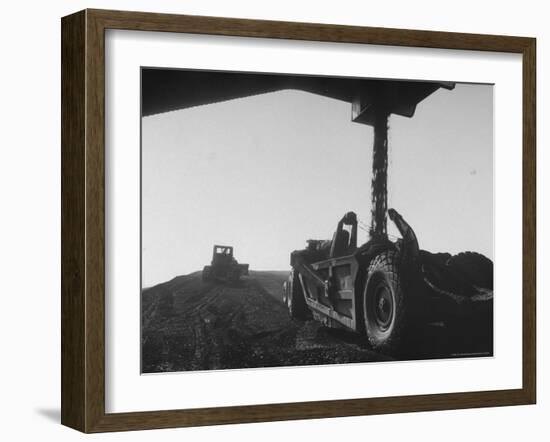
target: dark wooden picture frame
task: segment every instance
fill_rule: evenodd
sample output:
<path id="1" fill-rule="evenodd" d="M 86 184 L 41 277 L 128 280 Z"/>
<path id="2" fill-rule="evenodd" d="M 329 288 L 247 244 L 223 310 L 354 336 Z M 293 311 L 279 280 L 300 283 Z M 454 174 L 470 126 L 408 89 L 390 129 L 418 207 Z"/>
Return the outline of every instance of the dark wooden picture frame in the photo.
<path id="1" fill-rule="evenodd" d="M 333 417 L 528 404 L 536 403 L 536 312 L 535 299 L 536 277 L 536 42 L 533 38 L 315 24 L 99 10 L 86 10 L 62 18 L 62 340 L 62 424 L 86 432 L 97 432 Z M 523 382 L 519 389 L 307 402 L 124 413 L 105 413 L 105 88 L 105 29 L 135 30 L 315 41 L 516 53 L 522 55 L 523 77 L 523 342 L 522 356 Z"/>

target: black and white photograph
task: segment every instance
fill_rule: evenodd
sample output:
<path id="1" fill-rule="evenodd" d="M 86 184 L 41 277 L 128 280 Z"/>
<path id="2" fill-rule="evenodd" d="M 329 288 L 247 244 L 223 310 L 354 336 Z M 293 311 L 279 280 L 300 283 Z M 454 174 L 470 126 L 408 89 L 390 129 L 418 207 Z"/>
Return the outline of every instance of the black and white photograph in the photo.
<path id="1" fill-rule="evenodd" d="M 550 124 L 550 30 L 547 3 L 528 0 L 518 3 L 467 1 L 447 6 L 435 1 L 345 2 L 221 0 L 55 0 L 51 2 L 24 0 L 4 3 L 2 33 L 4 67 L 1 71 L 3 123 L 1 260 L 3 295 L 0 441 L 115 442 L 246 442 L 337 441 L 364 437 L 378 441 L 465 442 L 545 442 L 549 439 L 550 383 L 541 374 L 550 371 L 550 300 L 550 230 Z"/>
<path id="2" fill-rule="evenodd" d="M 494 164 L 493 135 L 493 85 L 444 81 L 315 76 L 308 75 L 171 69 L 156 67 L 141 67 L 141 373 L 156 373 L 460 358 L 493 357 Z"/>

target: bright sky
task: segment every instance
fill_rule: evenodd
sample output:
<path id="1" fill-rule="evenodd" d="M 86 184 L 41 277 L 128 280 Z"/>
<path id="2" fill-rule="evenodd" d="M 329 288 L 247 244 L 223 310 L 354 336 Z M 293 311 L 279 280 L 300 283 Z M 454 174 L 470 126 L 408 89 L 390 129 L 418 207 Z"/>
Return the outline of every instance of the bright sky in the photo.
<path id="1" fill-rule="evenodd" d="M 213 244 L 234 245 L 237 259 L 256 270 L 288 270 L 290 251 L 304 247 L 307 238 L 329 239 L 343 213 L 353 210 L 366 225 L 370 223 L 370 193 L 372 142 L 372 127 L 351 122 L 351 104 L 298 91 L 282 91 L 142 118 L 142 277 L 144 287 L 201 269 L 210 262 Z M 453 91 L 439 90 L 419 104 L 414 118 L 391 116 L 389 126 L 389 206 L 399 211 L 416 232 L 421 248 L 431 251 L 459 252 L 472 249 L 493 258 L 493 87 L 488 85 L 457 85 Z"/>

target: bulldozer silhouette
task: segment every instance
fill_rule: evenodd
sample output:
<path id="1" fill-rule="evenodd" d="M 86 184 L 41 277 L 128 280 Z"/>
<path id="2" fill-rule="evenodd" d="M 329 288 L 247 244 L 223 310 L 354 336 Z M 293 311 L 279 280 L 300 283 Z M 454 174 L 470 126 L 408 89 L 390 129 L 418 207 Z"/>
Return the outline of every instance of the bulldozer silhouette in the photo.
<path id="1" fill-rule="evenodd" d="M 202 280 L 206 282 L 210 281 L 225 282 L 238 282 L 242 276 L 248 275 L 249 264 L 239 264 L 233 255 L 233 246 L 214 245 L 211 265 L 204 266 L 202 273 Z"/>

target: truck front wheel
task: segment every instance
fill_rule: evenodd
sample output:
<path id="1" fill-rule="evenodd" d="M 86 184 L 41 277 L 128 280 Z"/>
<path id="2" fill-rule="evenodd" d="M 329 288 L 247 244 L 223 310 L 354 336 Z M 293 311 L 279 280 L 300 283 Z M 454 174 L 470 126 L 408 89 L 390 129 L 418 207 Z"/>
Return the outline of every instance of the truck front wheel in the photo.
<path id="1" fill-rule="evenodd" d="M 372 347 L 377 350 L 388 353 L 395 353 L 403 336 L 406 316 L 405 302 L 400 279 L 396 251 L 387 251 L 378 255 L 371 261 L 367 273 L 367 280 L 363 294 L 363 316 L 366 335 Z"/>
<path id="2" fill-rule="evenodd" d="M 306 303 L 302 287 L 297 272 L 292 271 L 285 287 L 286 295 L 286 302 L 289 314 L 293 319 L 304 320 L 308 319 L 310 315 L 310 311 Z"/>

